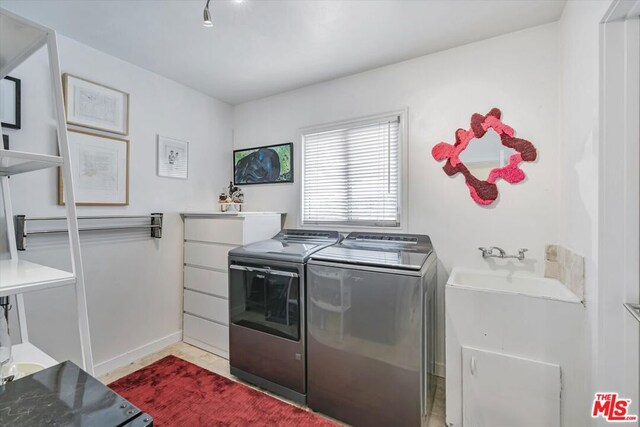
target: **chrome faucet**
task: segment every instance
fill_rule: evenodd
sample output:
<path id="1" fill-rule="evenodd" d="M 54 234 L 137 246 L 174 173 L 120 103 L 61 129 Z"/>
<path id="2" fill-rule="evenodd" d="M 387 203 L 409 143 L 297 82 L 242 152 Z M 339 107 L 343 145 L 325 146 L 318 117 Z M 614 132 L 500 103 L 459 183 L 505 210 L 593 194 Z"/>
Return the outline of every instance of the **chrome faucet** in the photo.
<path id="1" fill-rule="evenodd" d="M 521 261 L 525 259 L 525 253 L 529 250 L 524 248 L 519 249 L 518 255 L 507 255 L 503 249 L 499 247 L 491 247 L 487 248 L 481 247 L 477 249 L 479 249 L 482 253 L 482 258 L 502 258 L 504 259 L 509 258 L 513 258 L 517 259 Z M 497 254 L 493 252 L 496 250 Z"/>

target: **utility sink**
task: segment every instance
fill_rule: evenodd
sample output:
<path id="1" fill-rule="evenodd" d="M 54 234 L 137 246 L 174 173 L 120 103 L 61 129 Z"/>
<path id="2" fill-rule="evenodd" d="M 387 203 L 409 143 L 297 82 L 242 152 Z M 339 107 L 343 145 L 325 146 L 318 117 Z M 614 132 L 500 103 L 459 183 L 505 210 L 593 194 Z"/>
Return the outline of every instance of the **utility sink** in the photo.
<path id="1" fill-rule="evenodd" d="M 457 267 L 453 269 L 445 288 L 446 372 L 446 425 L 457 427 L 472 425 L 480 419 L 483 425 L 513 425 L 534 427 L 541 426 L 552 427 L 584 425 L 589 413 L 584 393 L 585 387 L 584 374 L 589 368 L 588 360 L 585 356 L 589 351 L 586 308 L 578 297 L 557 280 L 536 276 L 532 273 L 491 270 L 480 270 Z"/>
<path id="2" fill-rule="evenodd" d="M 561 283 L 554 279 L 547 278 L 536 276 L 531 273 L 518 272 L 514 273 L 503 271 L 490 271 L 469 269 L 456 267 L 452 271 L 447 283 L 447 287 L 465 288 L 465 289 L 489 292 L 506 293 L 516 294 L 539 298 L 549 299 L 574 303 L 579 303 L 582 301 L 577 296 Z"/>

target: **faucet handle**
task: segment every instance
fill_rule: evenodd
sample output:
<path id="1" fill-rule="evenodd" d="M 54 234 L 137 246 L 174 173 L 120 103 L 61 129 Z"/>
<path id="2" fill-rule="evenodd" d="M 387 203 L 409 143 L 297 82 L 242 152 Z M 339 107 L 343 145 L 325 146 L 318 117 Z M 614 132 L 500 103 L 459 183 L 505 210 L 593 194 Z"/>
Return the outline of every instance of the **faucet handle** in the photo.
<path id="1" fill-rule="evenodd" d="M 480 250 L 482 253 L 483 258 L 487 257 L 491 251 L 491 250 L 485 247 L 479 247 L 478 250 Z"/>
<path id="2" fill-rule="evenodd" d="M 525 257 L 525 252 L 526 252 L 529 250 L 525 248 L 520 248 L 519 251 L 518 259 L 522 261 Z"/>

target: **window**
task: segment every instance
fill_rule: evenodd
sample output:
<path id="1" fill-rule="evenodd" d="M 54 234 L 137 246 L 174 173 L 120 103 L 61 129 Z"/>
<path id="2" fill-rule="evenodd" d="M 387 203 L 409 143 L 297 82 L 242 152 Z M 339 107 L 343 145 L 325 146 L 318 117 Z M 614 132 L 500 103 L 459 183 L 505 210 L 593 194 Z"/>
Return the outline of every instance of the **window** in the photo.
<path id="1" fill-rule="evenodd" d="M 400 150 L 399 145 L 400 115 L 393 116 L 336 126 L 303 133 L 302 225 L 332 225 L 398 227 L 400 223 L 400 198 L 399 194 L 400 174 Z"/>

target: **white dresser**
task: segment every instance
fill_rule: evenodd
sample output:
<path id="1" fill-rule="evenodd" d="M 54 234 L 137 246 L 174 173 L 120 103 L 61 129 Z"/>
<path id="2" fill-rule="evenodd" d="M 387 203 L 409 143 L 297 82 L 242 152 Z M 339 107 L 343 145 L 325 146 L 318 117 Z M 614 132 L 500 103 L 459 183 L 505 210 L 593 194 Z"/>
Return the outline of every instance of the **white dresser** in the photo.
<path id="1" fill-rule="evenodd" d="M 280 231 L 283 217 L 280 213 L 245 212 L 247 213 L 181 213 L 184 220 L 184 308 L 183 341 L 221 356 L 228 358 L 229 343 L 228 330 L 228 251 L 235 247 L 270 238 Z"/>

